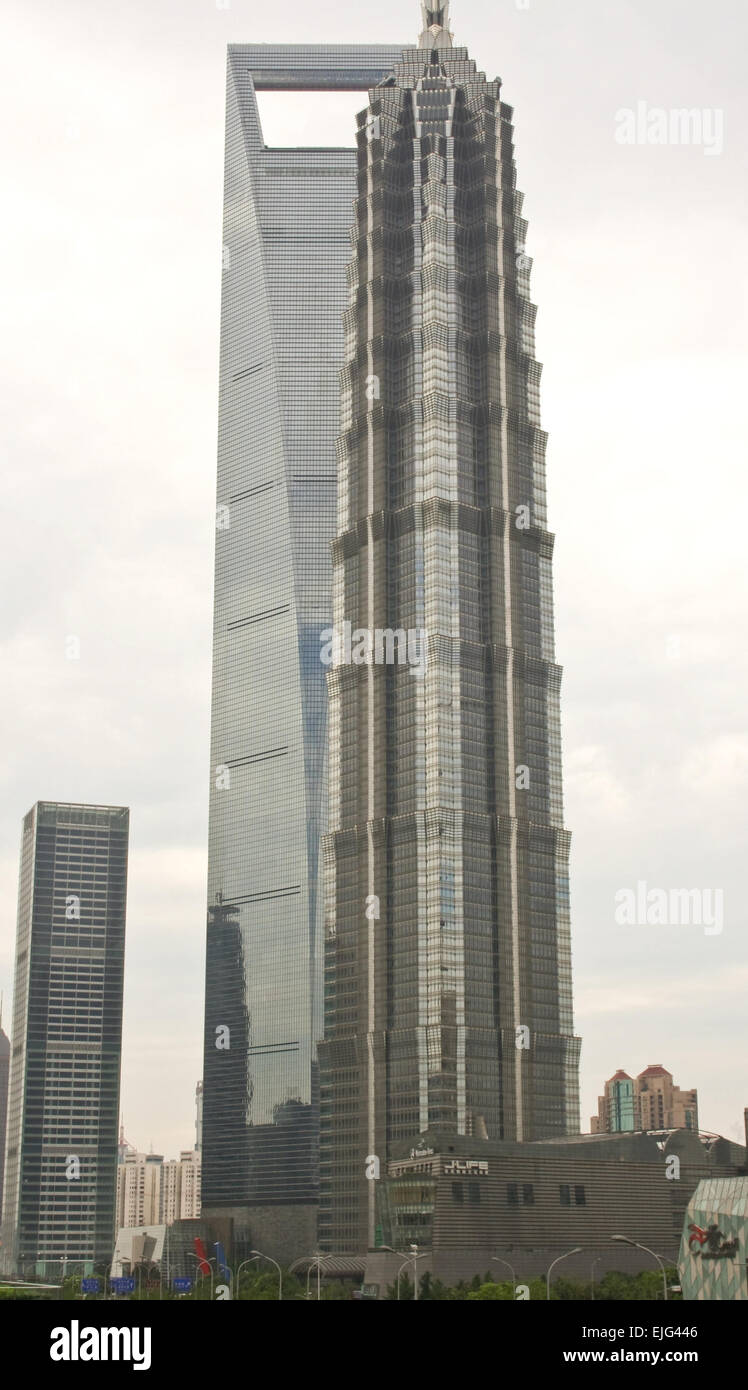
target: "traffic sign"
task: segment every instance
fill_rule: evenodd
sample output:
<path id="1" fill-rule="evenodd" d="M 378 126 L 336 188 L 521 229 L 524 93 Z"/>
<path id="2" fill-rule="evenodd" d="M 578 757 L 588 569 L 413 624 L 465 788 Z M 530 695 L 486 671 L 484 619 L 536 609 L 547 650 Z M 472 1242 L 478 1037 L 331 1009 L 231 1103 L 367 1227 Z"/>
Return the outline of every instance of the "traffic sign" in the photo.
<path id="1" fill-rule="evenodd" d="M 81 1282 L 81 1289 L 84 1294 L 98 1294 L 101 1289 L 101 1281 L 97 1278 L 83 1278 Z"/>
<path id="2" fill-rule="evenodd" d="M 135 1291 L 135 1277 L 115 1277 L 110 1280 L 111 1289 L 116 1293 L 131 1293 Z"/>
<path id="3" fill-rule="evenodd" d="M 173 1285 L 175 1292 L 182 1293 L 187 1293 L 191 1291 L 193 1284 L 191 1277 L 175 1277 L 173 1280 Z"/>

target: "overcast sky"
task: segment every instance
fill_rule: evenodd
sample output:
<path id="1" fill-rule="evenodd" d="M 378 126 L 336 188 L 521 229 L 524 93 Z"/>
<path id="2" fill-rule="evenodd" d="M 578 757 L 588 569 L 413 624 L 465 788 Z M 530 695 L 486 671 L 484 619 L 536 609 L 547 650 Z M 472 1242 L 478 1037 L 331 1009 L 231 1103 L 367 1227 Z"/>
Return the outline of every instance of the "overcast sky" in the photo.
<path id="1" fill-rule="evenodd" d="M 740 1138 L 747 1091 L 748 910 L 745 880 L 748 717 L 746 713 L 745 436 L 746 17 L 744 0 L 455 0 L 451 29 L 515 108 L 518 186 L 525 191 L 548 443 L 549 525 L 556 532 L 555 587 L 558 659 L 562 665 L 566 821 L 573 834 L 571 886 L 577 1032 L 582 1036 L 582 1129 L 586 1129 L 604 1078 L 661 1061 L 683 1087 L 699 1087 L 701 1126 Z M 5 0 L 0 86 L 4 138 L 2 248 L 3 564 L 0 981 L 9 1022 L 21 817 L 38 798 L 123 804 L 132 808 L 121 1109 L 130 1141 L 171 1155 L 194 1141 L 194 1086 L 201 1069 L 225 55 L 227 42 L 414 42 L 421 25 L 416 0 L 339 7 L 288 0 L 281 9 L 238 0 Z M 618 926 L 614 895 L 642 880 L 650 887 L 724 890 L 724 930 L 711 936 L 696 926 Z M 615 131 L 641 101 L 652 108 L 704 110 L 706 135 L 724 125 L 723 144 L 618 144 Z M 305 143 L 309 116 L 299 96 L 279 114 L 277 100 L 263 102 L 268 143 Z M 352 114 L 366 103 L 356 95 L 329 103 L 314 143 L 351 143 Z M 67 636 L 80 638 L 80 660 L 66 660 Z"/>

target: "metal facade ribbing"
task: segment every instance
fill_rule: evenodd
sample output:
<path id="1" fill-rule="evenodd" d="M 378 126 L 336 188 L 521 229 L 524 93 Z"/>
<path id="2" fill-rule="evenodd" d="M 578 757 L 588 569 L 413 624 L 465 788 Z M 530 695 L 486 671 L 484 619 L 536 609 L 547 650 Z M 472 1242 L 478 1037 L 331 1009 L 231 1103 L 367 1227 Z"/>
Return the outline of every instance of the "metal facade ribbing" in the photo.
<path id="1" fill-rule="evenodd" d="M 426 631 L 429 663 L 422 679 L 407 666 L 337 660 L 330 675 L 330 832 L 326 840 L 326 1017 L 322 1064 L 321 1238 L 325 1249 L 355 1252 L 377 1240 L 373 1182 L 366 1179 L 367 1158 L 385 1166 L 393 1143 L 434 1127 L 451 1133 L 532 1139 L 578 1130 L 578 1040 L 573 1036 L 568 888 L 568 835 L 562 823 L 558 669 L 554 655 L 551 574 L 552 537 L 545 528 L 545 435 L 541 428 L 522 196 L 516 189 L 510 109 L 462 49 L 406 49 L 390 83 L 373 90 L 358 131 L 358 179 L 341 390 L 337 537 L 333 546 L 333 610 L 336 629 Z M 527 1028 L 528 1048 L 516 1047 L 517 1029 Z"/>

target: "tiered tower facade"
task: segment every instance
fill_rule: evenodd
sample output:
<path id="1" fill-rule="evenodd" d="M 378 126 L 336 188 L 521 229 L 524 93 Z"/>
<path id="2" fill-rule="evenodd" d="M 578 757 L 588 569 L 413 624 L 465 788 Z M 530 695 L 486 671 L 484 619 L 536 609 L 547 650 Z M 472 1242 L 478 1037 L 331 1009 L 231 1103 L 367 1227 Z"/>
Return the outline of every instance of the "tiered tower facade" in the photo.
<path id="1" fill-rule="evenodd" d="M 578 1040 L 573 1033 L 568 878 L 569 836 L 563 825 L 559 701 L 561 675 L 554 653 L 551 562 L 554 543 L 546 522 L 545 452 L 522 202 L 516 183 L 511 108 L 502 102 L 500 80 L 487 81 L 464 49 L 453 47 L 445 7 L 425 11 L 422 39 L 370 93 L 358 123 L 358 162 L 338 441 L 338 526 L 333 548 L 333 628 L 371 634 L 354 655 L 338 640 L 329 679 L 329 833 L 326 839 L 326 1032 L 321 1049 L 321 1244 L 328 1251 L 360 1251 L 377 1241 L 376 1173 L 383 1175 L 392 1143 L 432 1130 L 489 1138 L 534 1139 L 578 1132 Z M 427 646 L 427 661 L 410 662 L 408 633 Z"/>

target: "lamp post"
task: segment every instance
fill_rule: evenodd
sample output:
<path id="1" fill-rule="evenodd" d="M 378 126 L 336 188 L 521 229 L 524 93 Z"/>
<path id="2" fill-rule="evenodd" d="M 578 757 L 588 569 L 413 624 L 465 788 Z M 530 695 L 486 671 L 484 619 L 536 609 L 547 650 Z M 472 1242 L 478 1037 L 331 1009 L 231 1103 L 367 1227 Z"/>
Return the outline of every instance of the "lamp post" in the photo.
<path id="1" fill-rule="evenodd" d="M 209 1263 L 211 1284 L 211 1301 L 213 1301 L 214 1273 L 212 1266 L 214 1262 L 215 1257 L 206 1258 L 198 1255 L 191 1252 L 187 1252 L 190 1256 L 200 1264 L 208 1262 Z M 204 1277 L 201 1270 L 197 1271 Z"/>
<path id="2" fill-rule="evenodd" d="M 506 1266 L 510 1271 L 512 1279 L 513 1291 L 515 1298 L 516 1296 L 516 1277 L 515 1272 L 511 1264 L 501 1257 L 491 1257 L 492 1261 L 500 1263 Z"/>
<path id="3" fill-rule="evenodd" d="M 147 1272 L 148 1282 L 150 1282 L 151 1272 L 154 1269 L 158 1269 L 159 1275 L 160 1293 L 162 1293 L 162 1280 L 160 1267 L 156 1261 L 148 1261 L 145 1267 Z M 139 1301 L 142 1297 L 142 1285 L 143 1263 L 140 1262 L 138 1268 L 138 1295 Z"/>
<path id="4" fill-rule="evenodd" d="M 282 1301 L 282 1270 L 280 1264 L 272 1258 L 262 1252 L 256 1251 L 251 1252 L 253 1259 L 264 1259 L 275 1266 L 278 1272 L 278 1301 Z M 318 1300 L 319 1298 L 319 1287 L 318 1289 Z"/>
<path id="5" fill-rule="evenodd" d="M 240 1278 L 242 1269 L 246 1266 L 255 1261 L 257 1257 L 256 1255 L 252 1255 L 251 1257 L 241 1263 L 237 1269 L 236 1280 L 237 1297 L 240 1298 L 241 1289 L 240 1288 Z"/>
<path id="6" fill-rule="evenodd" d="M 77 1260 L 69 1262 L 67 1255 L 60 1257 L 60 1262 L 62 1267 L 60 1289 L 60 1299 L 64 1298 L 64 1287 L 66 1279 L 68 1276 L 68 1267 L 70 1263 L 73 1270 L 79 1265 L 85 1274 L 85 1261 Z"/>
<path id="7" fill-rule="evenodd" d="M 397 1301 L 400 1301 L 400 1279 L 403 1270 L 407 1268 L 411 1261 L 409 1256 L 398 1269 L 396 1281 L 396 1295 Z"/>
<path id="8" fill-rule="evenodd" d="M 316 1251 L 312 1257 L 307 1256 L 301 1257 L 293 1262 L 289 1267 L 289 1272 L 293 1273 L 297 1267 L 308 1260 L 307 1273 L 306 1294 L 297 1296 L 310 1298 L 309 1283 L 312 1269 L 316 1267 L 317 1273 L 317 1301 L 320 1301 L 320 1274 L 321 1262 L 327 1257 Z M 279 1281 L 279 1299 L 280 1297 L 280 1283 Z M 270 1258 L 266 1256 L 262 1258 Z"/>
<path id="9" fill-rule="evenodd" d="M 221 1266 L 221 1269 L 228 1272 L 229 1280 L 229 1296 L 230 1300 L 233 1300 L 234 1287 L 234 1276 L 230 1266 L 224 1261 Z M 215 1258 L 216 1266 L 216 1270 L 218 1273 L 218 1253 Z M 215 1249 L 218 1250 L 219 1241 L 213 1243 Z"/>
<path id="10" fill-rule="evenodd" d="M 323 1257 L 317 1253 L 307 1271 L 307 1278 L 306 1295 L 309 1299 L 309 1281 L 312 1268 L 316 1266 L 317 1280 L 317 1301 L 320 1301 L 321 1291 L 321 1262 Z"/>
<path id="11" fill-rule="evenodd" d="M 611 1240 L 620 1243 L 625 1243 L 630 1246 L 637 1248 L 651 1255 L 657 1260 L 662 1271 L 663 1283 L 663 1296 L 665 1301 L 667 1301 L 667 1280 L 665 1266 L 661 1257 L 652 1250 L 638 1242 L 619 1234 L 611 1235 Z"/>
<path id="12" fill-rule="evenodd" d="M 546 1280 L 547 1300 L 550 1300 L 550 1279 L 551 1273 L 556 1264 L 572 1255 L 582 1252 L 583 1247 L 576 1247 L 561 1255 L 554 1260 L 548 1270 Z"/>
<path id="13" fill-rule="evenodd" d="M 72 1277 L 74 1289 L 76 1277 L 80 1281 L 85 1276 L 86 1268 L 86 1260 L 73 1261 L 71 1265 L 66 1259 L 66 1277 Z M 80 1269 L 81 1273 L 75 1274 L 76 1267 Z"/>
<path id="14" fill-rule="evenodd" d="M 410 1255 L 406 1252 L 397 1250 L 392 1247 L 386 1245 L 376 1246 L 377 1251 L 384 1251 L 402 1256 L 407 1263 L 412 1262 L 414 1267 L 414 1300 L 418 1301 L 419 1292 L 418 1291 L 419 1285 L 417 1269 L 417 1260 L 420 1258 L 426 1258 L 426 1252 L 419 1254 L 417 1244 L 413 1244 L 410 1248 Z M 402 1269 L 406 1266 L 401 1266 L 397 1276 L 398 1300 L 399 1298 L 399 1280 Z"/>
<path id="15" fill-rule="evenodd" d="M 591 1301 L 595 1301 L 595 1277 L 594 1273 L 596 1264 L 600 1261 L 602 1257 L 596 1257 L 591 1266 Z"/>

